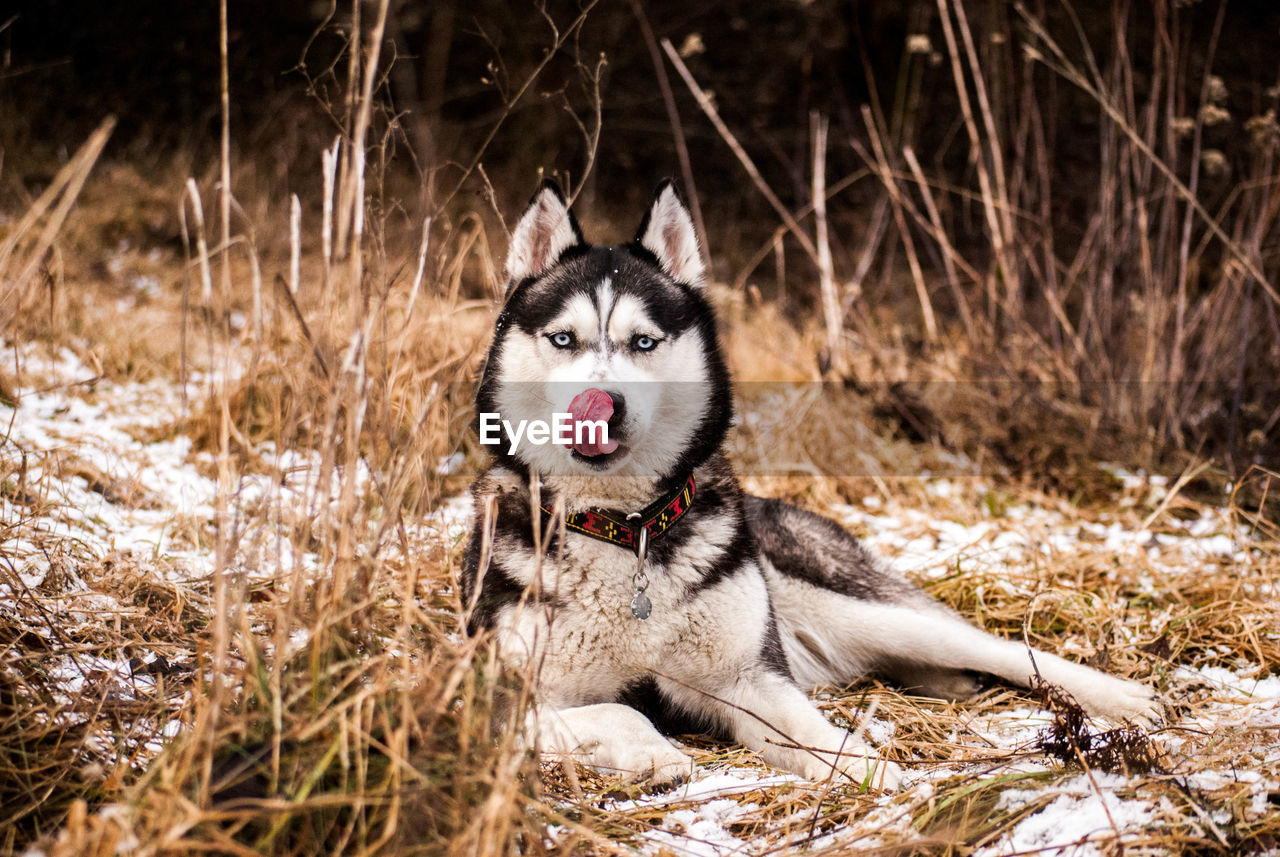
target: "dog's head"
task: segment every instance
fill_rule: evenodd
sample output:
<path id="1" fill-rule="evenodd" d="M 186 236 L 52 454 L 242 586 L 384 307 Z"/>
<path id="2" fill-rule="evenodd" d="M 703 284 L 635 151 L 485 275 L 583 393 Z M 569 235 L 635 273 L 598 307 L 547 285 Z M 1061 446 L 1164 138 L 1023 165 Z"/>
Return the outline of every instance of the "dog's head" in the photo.
<path id="1" fill-rule="evenodd" d="M 633 242 L 602 247 L 587 243 L 558 186 L 544 182 L 513 231 L 506 268 L 510 283 L 477 396 L 477 429 L 496 455 L 520 462 L 541 475 L 609 475 L 668 481 L 681 478 L 719 448 L 732 415 L 728 376 L 719 351 L 712 309 L 702 291 L 704 268 L 690 216 L 671 182 L 659 187 Z M 538 425 L 549 426 L 549 440 Z"/>

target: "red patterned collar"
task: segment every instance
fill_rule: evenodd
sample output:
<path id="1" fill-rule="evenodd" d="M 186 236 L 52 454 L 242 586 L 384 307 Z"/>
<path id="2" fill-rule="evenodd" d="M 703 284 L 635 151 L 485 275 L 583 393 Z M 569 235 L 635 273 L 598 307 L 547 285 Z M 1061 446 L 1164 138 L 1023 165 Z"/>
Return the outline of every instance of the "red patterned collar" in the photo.
<path id="1" fill-rule="evenodd" d="M 687 479 L 672 493 L 659 499 L 638 513 L 624 516 L 612 511 L 592 510 L 565 516 L 565 526 L 569 529 L 628 549 L 639 554 L 641 540 L 638 535 L 641 529 L 647 530 L 649 542 L 661 536 L 686 514 L 694 499 L 696 488 L 694 476 L 691 472 Z M 544 516 L 550 517 L 554 514 L 551 506 L 541 505 Z"/>

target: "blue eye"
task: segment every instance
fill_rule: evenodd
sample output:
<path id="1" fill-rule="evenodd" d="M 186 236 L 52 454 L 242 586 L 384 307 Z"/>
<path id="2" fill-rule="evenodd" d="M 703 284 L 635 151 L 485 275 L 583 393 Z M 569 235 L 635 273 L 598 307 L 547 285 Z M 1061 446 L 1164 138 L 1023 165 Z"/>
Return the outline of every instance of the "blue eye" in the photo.
<path id="1" fill-rule="evenodd" d="M 552 334 L 548 337 L 552 344 L 559 349 L 563 349 L 572 347 L 575 341 L 573 334 L 564 331 Z"/>
<path id="2" fill-rule="evenodd" d="M 638 335 L 632 339 L 632 347 L 640 351 L 650 351 L 657 347 L 658 340 L 645 335 Z"/>

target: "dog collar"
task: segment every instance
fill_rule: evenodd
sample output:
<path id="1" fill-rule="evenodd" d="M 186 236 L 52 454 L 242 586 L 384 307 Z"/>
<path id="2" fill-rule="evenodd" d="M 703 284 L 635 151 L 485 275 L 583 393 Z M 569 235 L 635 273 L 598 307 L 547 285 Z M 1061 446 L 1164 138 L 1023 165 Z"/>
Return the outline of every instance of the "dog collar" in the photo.
<path id="1" fill-rule="evenodd" d="M 696 492 L 695 476 L 691 473 L 673 493 L 660 498 L 639 512 L 619 517 L 614 511 L 590 510 L 565 516 L 565 526 L 571 530 L 631 550 L 639 556 L 644 545 L 661 536 L 686 514 L 692 503 Z M 540 507 L 545 516 L 553 516 L 553 508 L 545 504 Z"/>
<path id="2" fill-rule="evenodd" d="M 633 616 L 642 622 L 651 615 L 652 604 L 646 592 L 650 582 L 644 569 L 648 546 L 651 539 L 661 536 L 686 514 L 697 491 L 694 477 L 691 472 L 684 483 L 671 494 L 660 498 L 641 511 L 627 514 L 624 521 L 620 521 L 610 512 L 589 510 L 565 516 L 565 524 L 567 528 L 591 537 L 632 550 L 637 556 L 636 570 L 633 576 L 634 595 L 630 607 Z M 541 509 L 545 516 L 553 518 L 554 512 L 547 506 L 542 504 Z"/>

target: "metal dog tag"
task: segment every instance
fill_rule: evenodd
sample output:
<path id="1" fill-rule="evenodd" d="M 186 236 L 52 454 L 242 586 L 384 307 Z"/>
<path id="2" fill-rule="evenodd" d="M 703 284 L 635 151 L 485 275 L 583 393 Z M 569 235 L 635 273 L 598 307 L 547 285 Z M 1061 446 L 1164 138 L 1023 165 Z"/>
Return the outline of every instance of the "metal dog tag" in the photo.
<path id="1" fill-rule="evenodd" d="M 641 621 L 645 620 L 651 615 L 652 603 L 646 593 L 649 581 L 644 569 L 648 543 L 648 532 L 646 527 L 640 526 L 638 534 L 637 566 L 633 579 L 635 594 L 631 603 L 631 612 L 636 619 Z M 629 518 L 639 517 L 638 513 L 632 513 Z"/>
<path id="2" fill-rule="evenodd" d="M 631 603 L 631 611 L 636 619 L 642 621 L 646 619 L 650 616 L 652 607 L 651 601 L 643 591 L 637 591 Z"/>

